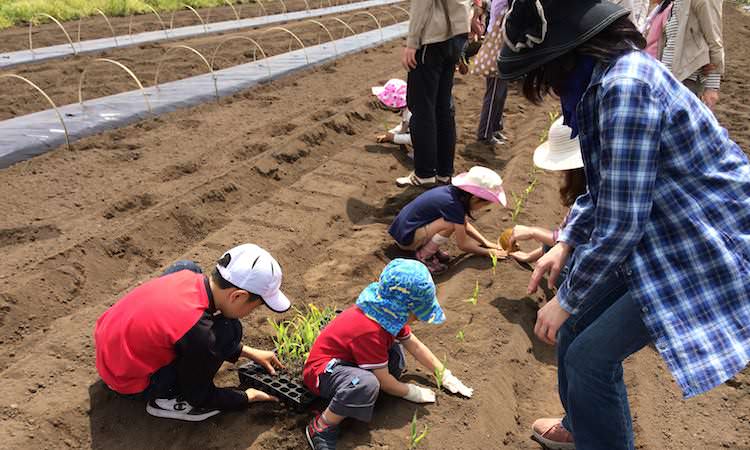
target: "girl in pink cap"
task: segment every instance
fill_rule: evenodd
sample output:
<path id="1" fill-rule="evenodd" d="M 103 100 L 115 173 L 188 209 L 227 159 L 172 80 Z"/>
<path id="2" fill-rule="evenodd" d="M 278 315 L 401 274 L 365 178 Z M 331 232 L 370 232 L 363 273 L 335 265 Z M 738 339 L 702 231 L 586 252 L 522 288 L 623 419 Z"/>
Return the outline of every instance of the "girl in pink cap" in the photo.
<path id="1" fill-rule="evenodd" d="M 453 177 L 451 184 L 434 188 L 421 194 L 401 210 L 389 228 L 389 232 L 401 249 L 415 252 L 416 258 L 425 264 L 434 275 L 447 269 L 446 264 L 451 258 L 439 248 L 448 242 L 453 235 L 458 246 L 464 252 L 487 256 L 493 254 L 498 257 L 506 257 L 505 253 L 497 244 L 486 239 L 468 220 L 473 218 L 472 213 L 491 204 L 506 205 L 506 196 L 503 190 L 501 177 L 495 172 L 485 167 L 474 166 L 469 171 Z"/>
<path id="2" fill-rule="evenodd" d="M 383 107 L 400 114 L 402 119 L 400 123 L 383 134 L 378 135 L 376 139 L 378 143 L 386 143 L 388 142 L 403 146 L 412 144 L 409 128 L 409 122 L 411 117 L 411 113 L 407 107 L 406 100 L 407 84 L 403 80 L 397 79 L 391 79 L 383 86 L 376 86 L 371 88 L 372 94 L 377 97 Z"/>

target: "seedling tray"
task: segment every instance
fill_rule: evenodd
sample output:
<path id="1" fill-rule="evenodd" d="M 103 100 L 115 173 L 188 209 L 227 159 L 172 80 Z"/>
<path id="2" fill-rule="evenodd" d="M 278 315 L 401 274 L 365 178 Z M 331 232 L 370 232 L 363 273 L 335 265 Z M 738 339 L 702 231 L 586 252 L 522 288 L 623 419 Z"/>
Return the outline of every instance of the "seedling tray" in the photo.
<path id="1" fill-rule="evenodd" d="M 299 380 L 290 379 L 287 374 L 282 372 L 273 377 L 267 373 L 265 369 L 254 362 L 250 361 L 242 365 L 238 369 L 239 377 L 241 385 L 245 386 L 249 386 L 275 396 L 285 403 L 300 411 L 307 409 L 317 398 L 317 397 L 307 390 Z"/>

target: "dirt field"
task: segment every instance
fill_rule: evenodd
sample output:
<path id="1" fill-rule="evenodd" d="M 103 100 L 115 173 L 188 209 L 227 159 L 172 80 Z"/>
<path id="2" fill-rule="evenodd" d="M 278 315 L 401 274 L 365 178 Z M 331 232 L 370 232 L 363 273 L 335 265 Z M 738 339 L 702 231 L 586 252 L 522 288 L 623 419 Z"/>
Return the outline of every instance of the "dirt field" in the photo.
<path id="1" fill-rule="evenodd" d="M 136 89 L 137 85 L 127 73 L 113 64 L 94 61 L 99 58 L 113 59 L 131 69 L 145 87 L 153 86 L 157 71 L 161 65 L 158 79 L 160 83 L 186 78 L 208 72 L 208 68 L 199 56 L 184 48 L 170 50 L 170 46 L 179 45 L 189 46 L 201 53 L 216 70 L 261 59 L 263 54 L 271 56 L 299 48 L 298 44 L 291 36 L 280 30 L 271 29 L 282 25 L 296 35 L 307 46 L 329 41 L 330 37 L 322 27 L 307 20 L 283 24 L 261 27 L 234 33 L 218 34 L 178 41 L 168 41 L 118 49 L 96 54 L 88 54 L 11 68 L 10 72 L 26 77 L 43 89 L 58 106 L 65 105 L 78 102 L 78 86 L 84 71 L 88 66 L 82 91 L 84 99 L 96 98 Z M 3 89 L 0 93 L 0 120 L 48 109 L 50 104 L 33 89 L 27 88 L 18 80 L 3 80 L 1 85 L 24 88 L 18 89 Z M 350 12 L 345 14 L 325 16 L 315 19 L 324 25 L 335 39 L 351 35 L 353 30 L 357 32 L 377 29 L 377 25 L 371 17 L 360 12 Z M 367 9 L 384 26 L 409 19 L 406 13 L 391 6 Z M 16 30 L 0 31 L 0 42 L 5 36 L 12 40 Z M 236 37 L 252 38 L 260 45 L 261 50 L 245 39 L 231 39 Z M 148 16 L 138 16 L 141 21 L 151 20 Z M 408 3 L 401 3 L 400 7 L 408 7 Z M 344 21 L 350 29 L 336 19 Z"/>
<path id="2" fill-rule="evenodd" d="M 310 415 L 290 413 L 281 406 L 253 405 L 247 412 L 223 414 L 198 425 L 148 417 L 141 403 L 116 398 L 102 387 L 95 372 L 92 333 L 95 319 L 125 291 L 156 274 L 175 259 L 192 258 L 207 267 L 230 245 L 253 241 L 272 251 L 285 269 L 284 288 L 296 303 L 347 306 L 396 254 L 385 230 L 396 211 L 419 191 L 397 189 L 392 181 L 409 170 L 409 161 L 395 147 L 373 144 L 373 135 L 396 122 L 398 117 L 375 107 L 368 94 L 370 86 L 404 74 L 399 64 L 400 43 L 392 43 L 212 104 L 185 110 L 77 142 L 72 151 L 61 149 L 0 171 L 3 213 L 0 224 L 0 368 L 0 448 L 244 448 L 278 450 L 305 449 L 302 427 Z M 430 430 L 420 449 L 536 449 L 527 432 L 533 419 L 562 412 L 556 395 L 554 349 L 531 337 L 539 296 L 525 295 L 529 273 L 511 262 L 501 262 L 493 276 L 488 259 L 461 257 L 449 273 L 438 278 L 439 295 L 449 320 L 442 326 L 417 325 L 414 332 L 436 352 L 460 378 L 477 391 L 470 401 L 441 393 L 435 405 L 419 406 L 383 395 L 371 424 L 349 423 L 342 432 L 340 449 L 405 449 L 413 411 Z M 625 362 L 639 449 L 750 449 L 750 374 L 747 370 L 726 385 L 685 403 L 656 352 L 649 347 Z M 473 143 L 483 88 L 482 78 L 458 77 L 455 90 L 459 129 L 457 170 L 483 163 L 500 171 L 510 191 L 521 192 L 528 182 L 532 153 L 555 105 L 552 101 L 541 107 L 530 106 L 512 88 L 505 122 L 511 144 L 493 151 Z M 725 10 L 725 35 L 728 67 L 717 116 L 743 148 L 750 151 L 749 19 L 727 3 Z M 557 177 L 540 171 L 538 184 L 518 222 L 554 226 L 564 214 L 557 198 Z M 270 348 L 266 311 L 261 310 L 244 321 L 248 344 Z M 492 209 L 478 219 L 479 228 L 493 237 L 510 224 L 510 212 Z M 429 375 L 411 365 L 407 378 L 432 386 Z M 219 373 L 222 384 L 236 384 L 236 374 L 228 368 Z M 477 306 L 466 302 L 477 280 L 481 287 Z M 460 329 L 466 336 L 462 343 L 455 336 Z"/>

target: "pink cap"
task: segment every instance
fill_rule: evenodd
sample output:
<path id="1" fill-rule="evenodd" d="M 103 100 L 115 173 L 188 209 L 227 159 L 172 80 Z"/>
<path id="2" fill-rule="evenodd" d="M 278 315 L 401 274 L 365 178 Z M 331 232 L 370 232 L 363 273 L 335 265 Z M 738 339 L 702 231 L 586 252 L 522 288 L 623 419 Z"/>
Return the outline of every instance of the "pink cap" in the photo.
<path id="1" fill-rule="evenodd" d="M 452 184 L 460 189 L 470 193 L 490 202 L 502 204 L 504 206 L 508 205 L 506 195 L 502 187 L 502 179 L 497 173 L 488 168 L 480 166 L 474 166 L 467 172 L 462 173 L 452 178 Z"/>

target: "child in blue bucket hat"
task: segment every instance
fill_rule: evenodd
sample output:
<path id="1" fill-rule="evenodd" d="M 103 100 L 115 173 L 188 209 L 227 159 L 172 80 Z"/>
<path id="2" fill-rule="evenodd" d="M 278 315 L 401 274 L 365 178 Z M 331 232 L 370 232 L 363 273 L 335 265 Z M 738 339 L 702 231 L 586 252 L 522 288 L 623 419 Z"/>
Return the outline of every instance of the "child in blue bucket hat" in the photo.
<path id="1" fill-rule="evenodd" d="M 445 316 L 436 297 L 436 287 L 426 266 L 417 260 L 395 259 L 384 268 L 378 282 L 372 283 L 362 291 L 355 304 L 341 313 L 324 328 L 313 345 L 303 371 L 304 384 L 313 392 L 331 401 L 326 410 L 311 420 L 306 429 L 306 437 L 313 450 L 335 450 L 339 425 L 347 416 L 369 423 L 380 391 L 417 403 L 430 403 L 435 401 L 435 394 L 432 390 L 409 383 L 403 383 L 398 380 L 405 367 L 404 348 L 431 373 L 443 373 L 442 386 L 450 392 L 472 397 L 473 390 L 467 387 L 448 370 L 444 368 L 443 364 L 411 331 L 409 324 L 416 320 L 437 324 L 445 322 Z"/>

